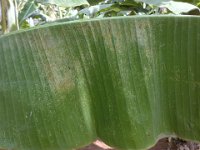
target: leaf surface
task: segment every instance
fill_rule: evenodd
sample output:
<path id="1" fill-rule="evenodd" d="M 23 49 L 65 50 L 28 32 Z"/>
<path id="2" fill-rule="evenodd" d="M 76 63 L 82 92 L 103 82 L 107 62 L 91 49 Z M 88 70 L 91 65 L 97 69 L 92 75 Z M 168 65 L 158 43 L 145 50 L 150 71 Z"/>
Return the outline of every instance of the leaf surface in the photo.
<path id="1" fill-rule="evenodd" d="M 200 90 L 200 60 L 199 27 L 200 17 L 176 16 L 143 16 L 141 17 L 123 17 L 111 18 L 88 21 L 77 21 L 69 23 L 59 23 L 3 36 L 0 39 L 0 143 L 0 147 L 18 150 L 60 150 L 77 148 L 88 144 L 97 138 L 101 139 L 109 145 L 121 149 L 145 149 L 153 145 L 158 138 L 169 135 L 176 135 L 188 139 L 200 141 L 200 112 L 199 108 Z"/>

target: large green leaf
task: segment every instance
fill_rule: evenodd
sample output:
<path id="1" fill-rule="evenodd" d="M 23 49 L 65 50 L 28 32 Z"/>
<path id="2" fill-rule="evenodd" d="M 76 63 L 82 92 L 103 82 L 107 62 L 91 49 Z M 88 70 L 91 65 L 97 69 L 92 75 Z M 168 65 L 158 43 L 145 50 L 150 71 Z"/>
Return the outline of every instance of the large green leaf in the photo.
<path id="1" fill-rule="evenodd" d="M 177 135 L 183 138 L 195 140 L 200 140 L 200 102 L 200 63 L 199 59 L 200 39 L 200 17 L 176 16 L 143 16 L 141 17 L 123 17 L 89 21 L 53 24 L 46 26 L 3 36 L 0 41 L 0 147 L 18 150 L 60 150 L 69 149 L 86 145 L 98 137 L 108 144 L 119 149 L 142 149 L 153 145 L 158 138 L 169 135 Z"/>

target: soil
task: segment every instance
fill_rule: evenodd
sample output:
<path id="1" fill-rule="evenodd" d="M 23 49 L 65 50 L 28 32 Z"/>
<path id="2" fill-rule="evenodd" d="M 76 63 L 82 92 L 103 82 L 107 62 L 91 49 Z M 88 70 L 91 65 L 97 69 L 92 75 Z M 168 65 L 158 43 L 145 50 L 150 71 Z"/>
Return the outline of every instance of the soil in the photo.
<path id="1" fill-rule="evenodd" d="M 159 140 L 155 146 L 149 149 L 150 150 L 200 150 L 200 143 L 193 142 L 191 141 L 187 141 L 177 138 L 164 138 L 160 140 Z M 91 144 L 83 148 L 77 149 L 78 150 L 118 150 L 113 148 L 112 148 L 101 141 L 99 139 Z M 4 150 L 6 149 L 1 149 L 0 147 L 0 150 Z"/>
<path id="2" fill-rule="evenodd" d="M 159 140 L 155 146 L 149 149 L 150 150 L 200 150 L 200 143 L 193 142 L 191 141 L 187 141 L 177 138 L 164 138 L 160 140 Z M 77 150 L 117 150 L 108 146 L 104 143 L 98 140 L 93 143 L 83 148 Z"/>

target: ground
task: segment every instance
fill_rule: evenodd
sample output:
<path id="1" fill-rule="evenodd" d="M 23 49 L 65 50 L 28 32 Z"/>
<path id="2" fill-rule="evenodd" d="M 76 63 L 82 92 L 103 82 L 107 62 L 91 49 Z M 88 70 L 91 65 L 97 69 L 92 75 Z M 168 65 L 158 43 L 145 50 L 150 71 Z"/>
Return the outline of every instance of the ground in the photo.
<path id="1" fill-rule="evenodd" d="M 160 140 L 159 140 L 155 146 L 149 149 L 150 150 L 200 150 L 200 144 L 198 143 L 193 142 L 189 141 L 185 141 L 177 138 L 164 138 Z M 96 141 L 88 146 L 87 146 L 83 148 L 77 150 L 117 150 L 108 146 L 102 142 L 98 140 Z"/>

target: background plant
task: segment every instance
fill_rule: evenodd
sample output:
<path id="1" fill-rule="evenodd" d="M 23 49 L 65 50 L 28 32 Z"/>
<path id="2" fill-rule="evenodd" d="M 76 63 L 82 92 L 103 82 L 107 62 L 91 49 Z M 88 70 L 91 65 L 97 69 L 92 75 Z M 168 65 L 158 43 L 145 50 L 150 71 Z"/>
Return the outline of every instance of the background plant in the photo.
<path id="1" fill-rule="evenodd" d="M 17 19 L 19 23 L 19 28 L 22 29 L 31 27 L 45 24 L 54 21 L 71 21 L 79 19 L 85 19 L 98 18 L 120 16 L 143 15 L 156 15 L 160 14 L 175 15 L 200 15 L 198 7 L 200 6 L 200 2 L 196 0 L 197 1 L 185 1 L 190 3 L 170 1 L 168 0 L 151 0 L 153 1 L 145 0 L 137 0 L 139 1 L 131 0 L 115 0 L 95 1 L 91 0 L 89 1 L 83 0 L 17 0 L 17 10 L 19 14 Z M 2 28 L 3 23 L 2 21 L 1 28 Z M 4 8 L 0 10 L 4 11 Z"/>

